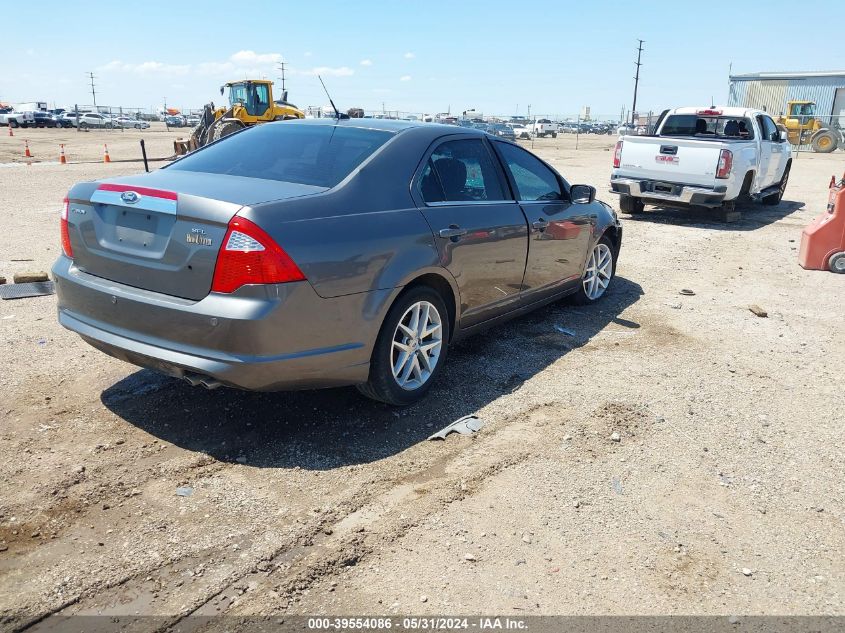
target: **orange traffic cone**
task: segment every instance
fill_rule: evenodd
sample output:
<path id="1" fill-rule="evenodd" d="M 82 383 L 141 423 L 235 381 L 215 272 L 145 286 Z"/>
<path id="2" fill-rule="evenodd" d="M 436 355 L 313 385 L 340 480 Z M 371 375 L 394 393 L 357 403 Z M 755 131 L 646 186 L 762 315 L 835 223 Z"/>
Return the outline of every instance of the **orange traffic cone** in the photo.
<path id="1" fill-rule="evenodd" d="M 104 144 L 104 157 L 103 162 L 106 163 L 110 163 L 111 161 L 109 154 L 107 144 Z"/>
<path id="2" fill-rule="evenodd" d="M 60 164 L 67 164 L 67 162 L 64 149 L 64 144 L 60 144 L 60 158 L 59 160 Z"/>
<path id="3" fill-rule="evenodd" d="M 28 140 L 25 140 L 25 150 L 24 157 L 30 158 L 32 157 L 29 146 L 28 145 Z"/>

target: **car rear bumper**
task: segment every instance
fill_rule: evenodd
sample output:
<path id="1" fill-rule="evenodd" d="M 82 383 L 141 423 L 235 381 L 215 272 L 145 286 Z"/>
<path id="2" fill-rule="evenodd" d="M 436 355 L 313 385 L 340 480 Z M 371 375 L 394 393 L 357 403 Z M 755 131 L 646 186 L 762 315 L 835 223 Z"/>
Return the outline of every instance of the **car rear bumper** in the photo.
<path id="1" fill-rule="evenodd" d="M 644 201 L 667 202 L 678 204 L 717 207 L 723 203 L 727 196 L 727 185 L 709 187 L 680 183 L 623 177 L 611 177 L 611 192 L 618 194 L 640 198 Z"/>
<path id="2" fill-rule="evenodd" d="M 143 290 L 102 279 L 78 270 L 70 259 L 61 256 L 52 269 L 58 300 L 59 323 L 99 350 L 124 361 L 210 387 L 221 385 L 264 391 L 329 387 L 362 383 L 368 379 L 370 354 L 385 310 L 394 290 L 375 291 L 328 299 L 319 297 L 308 282 L 263 286 L 246 286 L 231 295 L 212 293 L 197 302 Z"/>

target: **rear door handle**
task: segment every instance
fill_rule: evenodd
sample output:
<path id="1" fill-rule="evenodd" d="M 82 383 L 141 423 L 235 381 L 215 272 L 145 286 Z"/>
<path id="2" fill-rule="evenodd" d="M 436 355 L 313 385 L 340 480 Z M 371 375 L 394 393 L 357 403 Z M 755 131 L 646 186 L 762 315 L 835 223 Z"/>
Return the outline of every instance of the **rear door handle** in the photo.
<path id="1" fill-rule="evenodd" d="M 449 239 L 458 238 L 467 234 L 467 229 L 462 229 L 455 225 L 452 225 L 448 228 L 439 230 L 439 235 L 440 237 Z"/>
<path id="2" fill-rule="evenodd" d="M 549 221 L 541 218 L 532 223 L 533 228 L 542 231 L 549 226 Z"/>

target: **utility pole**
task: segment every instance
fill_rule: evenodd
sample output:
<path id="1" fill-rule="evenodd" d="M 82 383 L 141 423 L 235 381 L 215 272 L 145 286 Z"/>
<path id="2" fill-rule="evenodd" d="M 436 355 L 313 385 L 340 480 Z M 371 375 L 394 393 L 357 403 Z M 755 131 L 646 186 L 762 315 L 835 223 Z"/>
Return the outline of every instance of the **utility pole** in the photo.
<path id="1" fill-rule="evenodd" d="M 98 112 L 94 79 L 96 79 L 92 71 L 88 73 L 89 76 L 91 87 L 93 102 L 95 112 Z"/>
<path id="2" fill-rule="evenodd" d="M 633 105 L 631 113 L 631 123 L 633 126 L 637 103 L 637 97 L 639 77 L 641 62 L 641 54 L 643 50 L 642 44 L 644 43 L 644 40 L 639 39 L 638 55 L 636 65 L 635 85 L 634 88 Z"/>
<path id="3" fill-rule="evenodd" d="M 283 101 L 287 101 L 286 81 L 285 70 L 285 62 L 279 62 L 277 65 L 277 69 L 281 71 L 281 77 L 278 78 L 281 80 L 282 98 Z"/>

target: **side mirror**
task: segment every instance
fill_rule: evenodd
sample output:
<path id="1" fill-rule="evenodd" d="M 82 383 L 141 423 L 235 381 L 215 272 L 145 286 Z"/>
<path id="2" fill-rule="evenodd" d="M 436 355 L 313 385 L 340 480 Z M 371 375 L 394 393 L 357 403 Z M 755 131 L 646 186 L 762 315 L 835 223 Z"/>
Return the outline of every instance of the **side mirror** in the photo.
<path id="1" fill-rule="evenodd" d="M 596 190 L 594 186 L 578 184 L 580 185 L 572 185 L 570 188 L 570 198 L 573 204 L 587 204 L 591 203 L 595 200 Z"/>
<path id="2" fill-rule="evenodd" d="M 788 136 L 787 131 L 781 129 L 778 133 L 778 140 L 781 142 L 785 142 L 788 140 Z"/>

